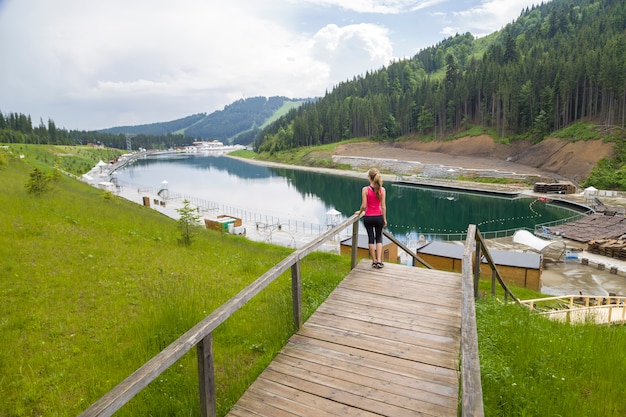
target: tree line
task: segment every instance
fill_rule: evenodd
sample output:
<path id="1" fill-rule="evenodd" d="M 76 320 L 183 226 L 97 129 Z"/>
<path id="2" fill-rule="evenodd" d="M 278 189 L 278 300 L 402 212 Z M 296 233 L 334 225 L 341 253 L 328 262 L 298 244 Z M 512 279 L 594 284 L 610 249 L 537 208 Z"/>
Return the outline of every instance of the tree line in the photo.
<path id="1" fill-rule="evenodd" d="M 131 137 L 132 149 L 144 148 L 149 149 L 166 149 L 191 144 L 195 141 L 214 139 L 246 145 L 250 144 L 263 125 L 286 105 L 291 102 L 292 108 L 312 99 L 291 99 L 280 96 L 267 97 L 254 97 L 238 100 L 211 114 L 201 113 L 172 121 L 133 126 L 123 126 L 93 131 L 84 131 L 59 129 L 51 118 L 45 123 L 42 119 L 37 127 L 33 127 L 31 116 L 17 113 L 0 114 L 0 142 L 15 143 L 70 145 L 93 143 L 103 144 L 110 147 L 126 149 L 127 137 Z"/>
<path id="2" fill-rule="evenodd" d="M 548 3 L 523 10 L 518 19 L 492 35 L 477 40 L 469 33 L 451 37 L 432 47 L 424 49 L 410 59 L 394 62 L 383 68 L 341 83 L 319 100 L 290 111 L 287 115 L 261 131 L 255 138 L 254 147 L 259 152 L 273 152 L 298 147 L 332 143 L 350 138 L 369 137 L 392 140 L 401 136 L 424 135 L 439 138 L 472 126 L 481 126 L 494 130 L 500 138 L 519 137 L 539 142 L 553 132 L 580 120 L 592 120 L 596 123 L 624 128 L 626 120 L 626 2 L 615 0 L 554 0 Z"/>
<path id="3" fill-rule="evenodd" d="M 33 126 L 30 115 L 15 113 L 4 114 L 0 111 L 0 143 L 35 144 L 66 145 L 80 145 L 95 144 L 118 149 L 127 149 L 127 139 L 130 139 L 133 151 L 140 148 L 149 149 L 167 149 L 185 145 L 191 145 L 197 138 L 186 135 L 169 133 L 164 135 L 160 134 L 143 134 L 105 133 L 97 131 L 68 130 L 64 128 L 58 128 L 52 118 L 46 123 L 41 119 L 38 126 Z"/>

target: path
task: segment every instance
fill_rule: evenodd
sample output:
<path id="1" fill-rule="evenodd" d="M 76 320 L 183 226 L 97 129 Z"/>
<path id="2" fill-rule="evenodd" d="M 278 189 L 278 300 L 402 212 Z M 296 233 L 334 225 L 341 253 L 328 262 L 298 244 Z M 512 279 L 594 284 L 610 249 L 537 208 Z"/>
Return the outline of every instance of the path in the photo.
<path id="1" fill-rule="evenodd" d="M 457 416 L 459 381 L 458 373 L 461 326 L 461 274 L 389 264 L 380 270 L 372 269 L 367 259 L 357 265 L 299 330 L 235 405 L 228 415 L 232 417 L 251 416 L 394 416 Z"/>

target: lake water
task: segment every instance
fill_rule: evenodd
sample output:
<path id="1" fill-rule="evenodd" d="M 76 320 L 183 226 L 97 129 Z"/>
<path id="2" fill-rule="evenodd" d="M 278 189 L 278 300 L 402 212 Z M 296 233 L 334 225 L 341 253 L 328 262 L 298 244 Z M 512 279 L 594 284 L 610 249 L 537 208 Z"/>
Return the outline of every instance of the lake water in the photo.
<path id="1" fill-rule="evenodd" d="M 194 197 L 241 210 L 279 218 L 281 222 L 294 221 L 322 225 L 329 224 L 328 210 L 335 209 L 343 214 L 339 217 L 345 219 L 354 213 L 360 207 L 360 189 L 368 184 L 365 172 L 362 179 L 307 171 L 261 166 L 225 156 L 185 155 L 179 156 L 138 159 L 134 164 L 116 171 L 118 181 L 136 186 L 166 188 L 170 191 Z M 523 227 L 532 229 L 536 224 L 548 222 L 572 216 L 574 212 L 570 209 L 531 198 L 492 197 L 481 194 L 434 189 L 386 182 L 388 230 L 399 238 L 405 236 L 462 233 L 466 231 L 469 224 L 476 224 L 482 232 L 513 229 Z"/>

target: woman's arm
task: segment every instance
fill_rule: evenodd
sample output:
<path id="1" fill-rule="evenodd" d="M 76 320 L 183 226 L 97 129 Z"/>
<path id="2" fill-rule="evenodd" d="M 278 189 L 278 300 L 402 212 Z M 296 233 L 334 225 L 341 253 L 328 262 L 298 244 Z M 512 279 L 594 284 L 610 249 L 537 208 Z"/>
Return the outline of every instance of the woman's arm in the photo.
<path id="1" fill-rule="evenodd" d="M 380 195 L 381 199 L 380 198 L 381 209 L 384 221 L 384 226 L 385 228 L 387 224 L 386 211 L 386 190 L 382 186 Z"/>
<path id="2" fill-rule="evenodd" d="M 361 195 L 362 193 L 362 203 L 358 212 L 359 215 L 365 211 L 367 206 L 367 187 L 363 187 L 362 190 Z"/>

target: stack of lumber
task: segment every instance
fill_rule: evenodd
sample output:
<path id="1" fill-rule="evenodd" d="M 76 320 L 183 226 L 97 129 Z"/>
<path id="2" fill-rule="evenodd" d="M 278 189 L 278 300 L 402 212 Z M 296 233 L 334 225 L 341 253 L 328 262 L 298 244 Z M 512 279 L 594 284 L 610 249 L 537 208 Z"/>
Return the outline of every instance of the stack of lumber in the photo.
<path id="1" fill-rule="evenodd" d="M 534 192 L 540 193 L 555 194 L 572 194 L 576 192 L 576 186 L 570 182 L 557 182 L 555 183 L 535 183 L 534 188 Z"/>
<path id="2" fill-rule="evenodd" d="M 608 216 L 596 213 L 585 217 L 577 221 L 565 223 L 561 225 L 550 227 L 551 233 L 557 233 L 568 239 L 586 243 L 592 240 L 607 239 L 617 239 L 626 234 L 626 217 L 622 216 Z"/>
<path id="3" fill-rule="evenodd" d="M 622 260 L 626 260 L 626 241 L 622 240 L 608 239 L 600 239 L 588 242 L 588 248 L 587 250 L 591 253 L 602 255 L 604 256 Z"/>

